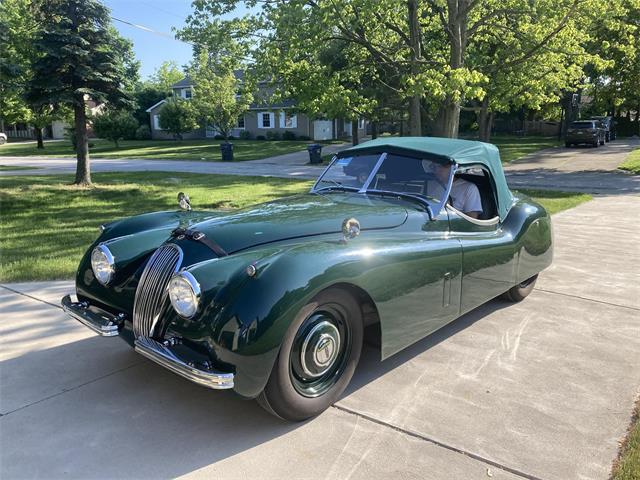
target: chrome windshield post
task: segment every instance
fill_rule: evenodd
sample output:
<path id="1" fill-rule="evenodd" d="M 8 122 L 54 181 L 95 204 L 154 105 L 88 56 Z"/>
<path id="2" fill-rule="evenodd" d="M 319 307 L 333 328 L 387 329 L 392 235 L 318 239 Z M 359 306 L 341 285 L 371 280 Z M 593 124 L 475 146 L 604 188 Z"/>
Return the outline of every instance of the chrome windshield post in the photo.
<path id="1" fill-rule="evenodd" d="M 377 162 L 369 175 L 367 179 L 361 188 L 357 193 L 365 193 L 367 190 L 369 185 L 374 178 L 378 171 L 380 167 L 386 158 L 388 153 L 383 152 L 380 156 Z"/>
<path id="2" fill-rule="evenodd" d="M 440 213 L 446 204 L 449 198 L 451 192 L 453 181 L 454 176 L 459 166 L 455 163 L 451 163 L 452 166 L 449 173 L 449 177 L 447 181 L 447 186 L 440 202 L 436 206 L 433 210 L 434 217 L 440 214 Z"/>
<path id="3" fill-rule="evenodd" d="M 316 192 L 315 191 L 317 186 L 327 172 L 332 166 L 337 159 L 337 155 L 334 155 L 331 160 L 329 164 L 318 178 L 312 187 L 310 191 L 310 193 Z"/>

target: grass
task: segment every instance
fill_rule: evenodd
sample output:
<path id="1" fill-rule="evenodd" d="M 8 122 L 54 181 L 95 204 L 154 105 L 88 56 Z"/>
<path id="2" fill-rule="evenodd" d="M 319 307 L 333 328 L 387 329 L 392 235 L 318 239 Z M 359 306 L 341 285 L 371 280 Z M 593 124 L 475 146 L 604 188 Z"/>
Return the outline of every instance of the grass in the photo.
<path id="1" fill-rule="evenodd" d="M 640 174 L 640 149 L 635 149 L 628 155 L 625 161 L 618 168 L 629 171 L 635 174 Z"/>
<path id="2" fill-rule="evenodd" d="M 38 167 L 19 166 L 1 165 L 0 166 L 0 171 L 7 170 L 26 170 L 37 169 Z"/>
<path id="3" fill-rule="evenodd" d="M 119 148 L 115 148 L 114 143 L 99 139 L 91 139 L 90 143 L 94 144 L 89 153 L 96 158 L 116 159 L 121 158 L 178 160 L 190 160 L 221 161 L 220 145 L 224 141 L 211 139 L 178 141 L 166 140 L 142 140 L 122 141 Z M 282 140 L 276 141 L 233 140 L 234 148 L 234 161 L 242 161 L 260 159 L 293 152 L 306 150 L 306 145 L 311 142 Z M 62 141 L 46 141 L 44 150 L 38 150 L 35 143 L 10 143 L 0 146 L 0 157 L 33 156 L 58 157 L 76 157 L 68 141 Z"/>
<path id="4" fill-rule="evenodd" d="M 619 457 L 615 462 L 612 471 L 611 480 L 640 480 L 640 398 L 636 402 L 627 436 L 620 446 Z"/>
<path id="5" fill-rule="evenodd" d="M 498 147 L 500 152 L 500 156 L 503 163 L 509 163 L 539 150 L 559 146 L 563 143 L 556 137 L 530 136 L 528 137 L 504 136 L 493 136 L 490 141 Z"/>
<path id="6" fill-rule="evenodd" d="M 520 189 L 515 191 L 525 194 L 543 205 L 550 214 L 554 214 L 567 209 L 573 208 L 584 202 L 591 200 L 593 197 L 588 194 L 572 192 L 553 191 L 541 190 Z"/>
<path id="7" fill-rule="evenodd" d="M 311 181 L 273 178 L 158 172 L 141 172 L 137 173 L 95 173 L 92 177 L 97 186 L 90 188 L 81 188 L 69 185 L 71 177 L 65 175 L 0 177 L 0 282 L 37 280 L 68 279 L 73 277 L 81 255 L 98 234 L 98 225 L 115 219 L 151 211 L 177 208 L 176 195 L 179 190 L 189 193 L 195 209 L 237 208 L 305 191 L 310 187 Z M 572 207 L 591 198 L 587 195 L 557 192 L 524 191 L 525 194 L 532 196 L 553 212 Z"/>

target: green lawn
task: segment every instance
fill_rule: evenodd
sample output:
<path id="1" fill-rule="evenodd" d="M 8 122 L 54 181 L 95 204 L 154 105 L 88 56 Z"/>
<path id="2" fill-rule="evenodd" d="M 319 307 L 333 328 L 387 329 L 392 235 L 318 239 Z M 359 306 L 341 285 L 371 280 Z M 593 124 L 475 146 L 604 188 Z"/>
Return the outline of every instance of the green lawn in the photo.
<path id="1" fill-rule="evenodd" d="M 640 398 L 636 403 L 634 412 L 632 416 L 632 420 L 626 438 L 620 447 L 620 453 L 619 458 L 615 461 L 612 473 L 611 480 L 640 480 Z"/>
<path id="2" fill-rule="evenodd" d="M 138 173 L 95 173 L 92 177 L 97 186 L 87 189 L 68 185 L 72 177 L 64 175 L 0 177 L 0 282 L 72 278 L 81 255 L 98 234 L 98 225 L 115 219 L 150 211 L 177 208 L 176 195 L 179 190 L 189 193 L 195 209 L 237 208 L 305 191 L 311 186 L 311 181 L 272 178 L 193 174 L 166 172 L 142 172 Z M 572 207 L 591 198 L 587 195 L 556 192 L 539 192 L 523 191 L 541 202 L 552 212 Z"/>
<path id="3" fill-rule="evenodd" d="M 490 141 L 499 148 L 501 159 L 503 163 L 508 163 L 523 157 L 528 154 L 533 153 L 539 150 L 563 145 L 563 142 L 556 137 L 528 136 L 530 137 L 502 136 L 493 136 Z"/>
<path id="4" fill-rule="evenodd" d="M 636 149 L 629 154 L 626 159 L 618 168 L 629 171 L 635 174 L 640 174 L 640 149 Z"/>
<path id="5" fill-rule="evenodd" d="M 552 214 L 568 209 L 572 208 L 593 198 L 591 195 L 582 193 L 571 192 L 553 191 L 539 190 L 519 189 L 518 191 L 532 198 L 542 204 L 549 213 Z"/>
<path id="6" fill-rule="evenodd" d="M 7 170 L 28 170 L 37 169 L 37 167 L 21 166 L 20 166 L 0 165 L 0 171 Z"/>
<path id="7" fill-rule="evenodd" d="M 91 139 L 90 143 L 95 145 L 90 150 L 90 154 L 98 158 L 134 158 L 145 159 L 190 160 L 221 161 L 220 145 L 224 141 L 211 139 L 178 141 L 166 140 L 146 140 L 122 141 L 119 148 L 115 148 L 114 143 L 99 139 Z M 234 148 L 234 161 L 252 160 L 299 151 L 304 151 L 309 142 L 301 141 L 281 141 L 233 140 Z M 74 157 L 75 155 L 69 142 L 64 140 L 61 141 L 46 141 L 44 150 L 38 150 L 35 143 L 10 143 L 0 146 L 0 156 L 31 156 Z"/>

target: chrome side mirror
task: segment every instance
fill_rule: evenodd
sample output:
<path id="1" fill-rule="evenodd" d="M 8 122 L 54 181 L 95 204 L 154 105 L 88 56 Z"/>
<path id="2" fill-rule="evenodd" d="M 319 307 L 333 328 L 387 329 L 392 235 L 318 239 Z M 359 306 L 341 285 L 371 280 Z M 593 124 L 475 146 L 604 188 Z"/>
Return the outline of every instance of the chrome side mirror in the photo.
<path id="1" fill-rule="evenodd" d="M 358 220 L 354 218 L 350 218 L 344 220 L 342 224 L 343 242 L 347 242 L 347 241 L 356 237 L 360 234 L 360 224 Z"/>
<path id="2" fill-rule="evenodd" d="M 179 192 L 177 197 L 178 201 L 178 203 L 181 209 L 188 211 L 192 210 L 189 197 L 188 195 L 182 192 Z"/>

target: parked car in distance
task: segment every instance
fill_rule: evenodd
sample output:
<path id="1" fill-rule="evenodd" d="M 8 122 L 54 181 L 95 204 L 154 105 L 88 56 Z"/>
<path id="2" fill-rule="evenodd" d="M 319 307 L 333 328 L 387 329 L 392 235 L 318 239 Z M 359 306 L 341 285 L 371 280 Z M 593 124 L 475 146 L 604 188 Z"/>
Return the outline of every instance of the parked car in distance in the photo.
<path id="1" fill-rule="evenodd" d="M 142 355 L 190 381 L 212 389 L 232 389 L 243 398 L 255 398 L 267 412 L 291 421 L 300 421 L 319 414 L 338 400 L 350 381 L 359 359 L 365 335 L 378 345 L 382 361 L 480 305 L 499 296 L 513 302 L 521 301 L 532 291 L 539 272 L 551 264 L 553 247 L 550 216 L 540 204 L 508 188 L 497 148 L 491 144 L 463 140 L 421 137 L 389 137 L 370 141 L 340 152 L 323 172 L 309 192 L 230 212 L 192 210 L 186 194 L 177 195 L 182 210 L 143 214 L 106 224 L 81 260 L 76 277 L 76 298 L 66 295 L 61 304 L 70 315 L 102 336 L 119 336 Z M 461 189 L 475 189 L 474 211 L 461 212 Z"/>
<path id="2" fill-rule="evenodd" d="M 5 144 L 7 141 L 7 135 L 5 133 L 1 132 L 0 133 L 0 144 Z"/>
<path id="3" fill-rule="evenodd" d="M 568 147 L 579 144 L 588 144 L 597 147 L 605 144 L 605 129 L 599 120 L 582 120 L 578 121 L 575 121 L 570 124 L 565 138 L 565 146 Z"/>
<path id="4" fill-rule="evenodd" d="M 602 124 L 605 131 L 605 138 L 606 142 L 616 139 L 616 126 L 613 117 L 609 116 L 597 116 L 592 118 L 595 120 L 599 120 Z"/>

